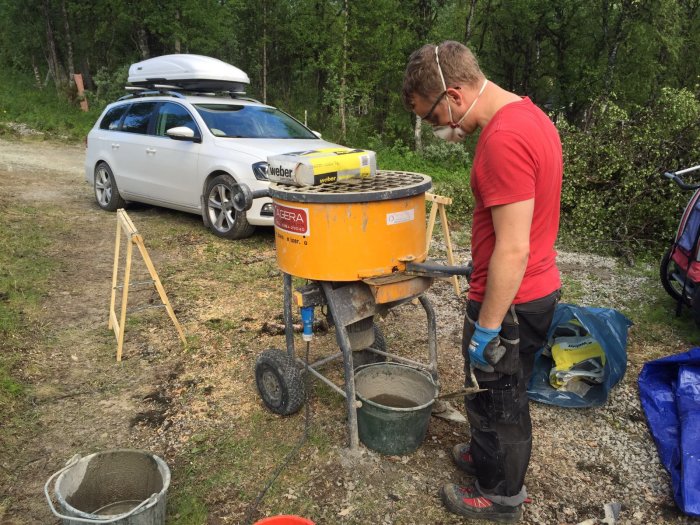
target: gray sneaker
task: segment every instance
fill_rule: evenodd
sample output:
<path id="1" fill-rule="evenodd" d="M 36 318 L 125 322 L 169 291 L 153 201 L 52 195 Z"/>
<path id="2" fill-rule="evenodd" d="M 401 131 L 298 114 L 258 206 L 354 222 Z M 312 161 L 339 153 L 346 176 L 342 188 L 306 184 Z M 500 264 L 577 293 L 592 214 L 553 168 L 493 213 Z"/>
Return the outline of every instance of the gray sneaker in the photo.
<path id="1" fill-rule="evenodd" d="M 515 523 L 521 519 L 522 515 L 522 509 L 520 505 L 514 507 L 497 504 L 485 497 L 473 486 L 461 486 L 449 483 L 443 486 L 440 493 L 443 503 L 450 512 L 469 518 L 474 519 L 502 523 Z"/>

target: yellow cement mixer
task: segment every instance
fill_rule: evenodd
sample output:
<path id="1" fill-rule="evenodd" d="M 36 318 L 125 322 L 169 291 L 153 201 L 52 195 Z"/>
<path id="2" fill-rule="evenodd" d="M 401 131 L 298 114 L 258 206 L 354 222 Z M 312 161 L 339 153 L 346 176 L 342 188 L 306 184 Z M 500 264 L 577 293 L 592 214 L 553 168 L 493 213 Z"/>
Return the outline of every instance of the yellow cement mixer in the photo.
<path id="1" fill-rule="evenodd" d="M 250 208 L 253 198 L 268 196 L 273 200 L 277 263 L 283 272 L 286 351 L 271 349 L 263 352 L 256 362 L 256 381 L 260 395 L 268 408 L 276 413 L 286 415 L 298 411 L 304 403 L 305 395 L 300 366 L 346 398 L 350 449 L 358 447 L 357 409 L 362 403 L 356 399 L 354 371 L 358 363 L 369 363 L 388 359 L 425 371 L 437 383 L 437 342 L 434 310 L 424 294 L 436 278 L 469 273 L 467 267 L 452 267 L 426 262 L 425 192 L 431 188 L 431 179 L 423 174 L 395 171 L 377 171 L 376 176 L 350 179 L 312 186 L 301 186 L 272 182 L 268 190 L 253 192 L 241 184 L 234 202 L 237 211 Z M 385 315 L 389 309 L 417 298 L 427 314 L 428 363 L 424 364 L 387 352 L 383 336 L 374 322 L 375 315 Z M 325 307 L 335 328 L 340 352 L 311 364 L 295 356 L 292 307 L 299 306 L 304 327 L 303 340 L 311 341 L 314 308 Z M 338 358 L 344 359 L 345 387 L 339 387 L 319 372 L 320 368 Z M 309 283 L 292 291 L 292 276 L 308 279 Z"/>

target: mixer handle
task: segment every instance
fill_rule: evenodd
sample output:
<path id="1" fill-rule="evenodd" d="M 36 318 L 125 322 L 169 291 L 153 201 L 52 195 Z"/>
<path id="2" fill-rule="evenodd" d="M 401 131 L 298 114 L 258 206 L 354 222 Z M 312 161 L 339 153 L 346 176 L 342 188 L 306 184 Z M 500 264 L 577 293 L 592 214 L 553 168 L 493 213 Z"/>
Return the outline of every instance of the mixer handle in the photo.
<path id="1" fill-rule="evenodd" d="M 235 195 L 233 199 L 233 204 L 235 211 L 242 212 L 249 210 L 252 206 L 254 198 L 269 197 L 269 189 L 251 191 L 245 183 L 235 184 Z"/>
<path id="2" fill-rule="evenodd" d="M 467 266 L 451 266 L 438 263 L 426 262 L 421 263 L 409 262 L 406 263 L 406 271 L 435 277 L 447 277 L 457 275 L 464 275 L 468 280 L 472 272 L 472 265 L 471 260 Z"/>

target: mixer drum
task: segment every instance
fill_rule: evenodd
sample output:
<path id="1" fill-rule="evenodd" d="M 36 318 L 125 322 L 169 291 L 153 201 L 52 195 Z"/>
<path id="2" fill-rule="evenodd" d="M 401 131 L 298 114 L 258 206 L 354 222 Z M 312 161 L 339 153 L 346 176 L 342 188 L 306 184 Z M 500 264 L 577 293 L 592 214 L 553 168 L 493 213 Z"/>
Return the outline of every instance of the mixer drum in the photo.
<path id="1" fill-rule="evenodd" d="M 322 281 L 355 281 L 405 270 L 405 261 L 423 262 L 426 256 L 425 192 L 432 186 L 430 177 L 421 174 L 405 172 L 378 171 L 374 178 L 354 179 L 316 186 L 297 187 L 274 183 L 270 184 L 270 195 L 275 205 L 275 229 L 277 261 L 282 271 L 293 276 Z"/>

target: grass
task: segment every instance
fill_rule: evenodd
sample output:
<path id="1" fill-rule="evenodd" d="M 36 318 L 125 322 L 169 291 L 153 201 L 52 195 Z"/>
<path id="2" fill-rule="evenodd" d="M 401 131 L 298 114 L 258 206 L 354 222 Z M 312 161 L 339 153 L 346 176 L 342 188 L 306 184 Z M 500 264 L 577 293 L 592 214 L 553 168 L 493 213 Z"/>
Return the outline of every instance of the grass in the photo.
<path id="1" fill-rule="evenodd" d="M 293 418 L 275 419 L 278 423 L 272 427 L 269 420 L 275 417 L 258 409 L 246 419 L 245 428 L 236 429 L 235 435 L 213 431 L 195 434 L 190 439 L 190 447 L 181 459 L 180 476 L 174 480 L 171 518 L 174 525 L 196 525 L 209 522 L 217 509 L 217 503 L 235 501 L 253 502 L 264 487 L 277 467 L 296 445 L 303 432 L 304 420 L 302 415 Z M 288 488 L 303 482 L 304 474 L 294 469 L 301 459 L 295 455 L 276 482 L 270 488 L 265 501 L 265 507 L 273 506 L 273 513 L 278 506 L 280 512 L 290 513 L 290 500 L 279 498 Z M 304 450 L 311 448 L 322 454 L 328 453 L 332 442 L 327 434 L 311 428 Z M 302 498 L 291 503 L 298 513 L 312 506 L 313 500 Z"/>
<path id="2" fill-rule="evenodd" d="M 9 371 L 13 368 L 16 363 L 16 359 L 5 359 L 0 362 L 0 410 L 6 411 L 9 404 L 10 406 L 12 399 L 19 398 L 24 394 L 25 390 L 24 385 L 11 376 Z"/>
<path id="3" fill-rule="evenodd" d="M 40 210 L 32 207 L 15 207 L 10 210 L 7 203 L 0 201 L 0 287 L 0 414 L 4 414 L 0 434 L 0 442 L 4 450 L 11 450 L 20 445 L 21 436 L 25 429 L 32 428 L 36 423 L 35 415 L 27 402 L 28 386 L 18 374 L 20 369 L 27 373 L 33 372 L 23 358 L 23 351 L 35 337 L 33 321 L 37 316 L 41 300 L 46 291 L 49 275 L 56 265 L 51 258 L 44 255 L 52 233 L 36 221 L 36 217 L 41 215 Z M 12 499 L 0 495 L 0 520 Z"/>
<path id="4" fill-rule="evenodd" d="M 575 304 L 581 300 L 584 290 L 584 283 L 574 277 L 566 275 L 562 275 L 562 301 Z"/>
<path id="5" fill-rule="evenodd" d="M 689 346 L 700 346 L 700 330 L 695 324 L 689 308 L 684 306 L 679 317 L 676 313 L 677 304 L 666 292 L 661 285 L 658 269 L 658 261 L 645 257 L 632 267 L 622 267 L 620 272 L 641 279 L 646 285 L 643 291 L 643 298 L 627 302 L 623 311 L 628 317 L 634 321 L 637 328 L 635 332 L 637 339 L 645 344 L 667 346 L 671 343 L 681 341 Z"/>
<path id="6" fill-rule="evenodd" d="M 25 124 L 31 128 L 45 133 L 54 138 L 61 138 L 73 141 L 83 140 L 101 112 L 101 107 L 92 108 L 87 112 L 81 111 L 77 100 L 70 100 L 67 95 L 57 92 L 54 87 L 50 85 L 42 89 L 37 88 L 33 80 L 11 71 L 0 76 L 0 136 L 13 133 L 8 126 L 1 123 L 13 122 Z"/>
<path id="7" fill-rule="evenodd" d="M 23 395 L 25 388 L 13 372 L 14 366 L 20 363 L 21 347 L 31 331 L 31 324 L 42 297 L 46 290 L 48 276 L 54 266 L 53 260 L 43 254 L 49 242 L 49 233 L 35 221 L 35 217 L 40 214 L 40 210 L 31 207 L 15 208 L 10 212 L 0 202 L 0 209 L 5 208 L 4 212 L 0 213 L 0 244 L 3 248 L 0 252 L 0 337 L 0 347 L 3 351 L 0 355 L 0 413 L 9 413 Z"/>

